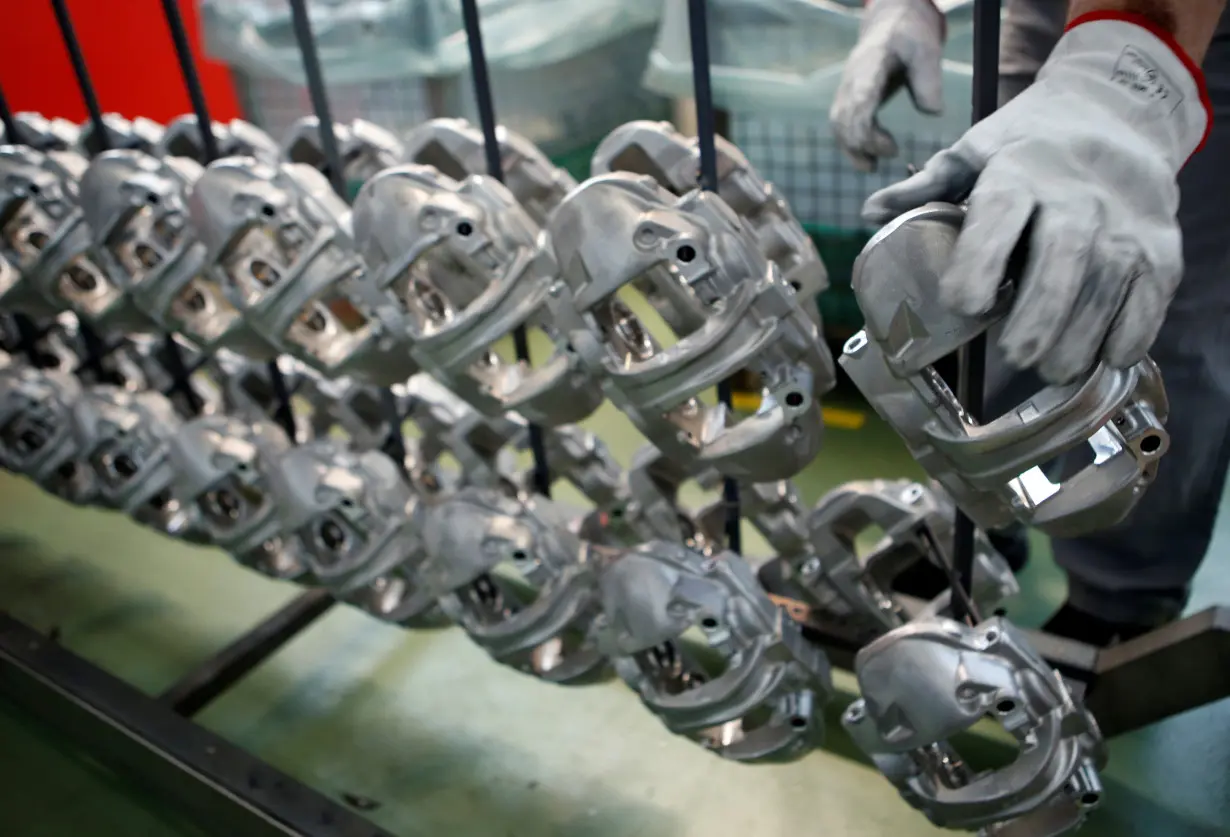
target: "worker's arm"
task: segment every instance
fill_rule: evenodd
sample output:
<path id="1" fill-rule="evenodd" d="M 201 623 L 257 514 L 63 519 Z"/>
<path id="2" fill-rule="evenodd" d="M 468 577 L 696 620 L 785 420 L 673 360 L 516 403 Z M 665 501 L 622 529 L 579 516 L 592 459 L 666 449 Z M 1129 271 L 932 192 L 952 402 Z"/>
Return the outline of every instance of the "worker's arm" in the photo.
<path id="1" fill-rule="evenodd" d="M 1192 58 L 1206 51 L 1224 2 L 1209 0 L 1074 2 L 1074 17 L 1030 88 L 972 128 L 950 148 L 933 157 L 919 174 L 873 195 L 863 209 L 867 220 L 882 223 L 927 202 L 968 200 L 966 223 L 940 287 L 942 300 L 956 312 L 973 315 L 990 310 L 1015 252 L 1026 253 L 1013 304 L 998 342 L 1007 360 L 1018 368 L 1035 367 L 1045 380 L 1069 382 L 1099 361 L 1121 369 L 1142 359 L 1155 339 L 1183 273 L 1177 173 L 1204 141 L 1212 121 L 1203 76 Z"/>
<path id="2" fill-rule="evenodd" d="M 1226 0 L 1121 0 L 1117 2 L 1105 0 L 1072 0 L 1069 4 L 1069 23 L 1089 15 L 1112 13 L 1137 15 L 1152 22 L 1157 28 L 1169 34 L 1196 64 L 1202 63 L 1220 18 L 1226 6 Z"/>

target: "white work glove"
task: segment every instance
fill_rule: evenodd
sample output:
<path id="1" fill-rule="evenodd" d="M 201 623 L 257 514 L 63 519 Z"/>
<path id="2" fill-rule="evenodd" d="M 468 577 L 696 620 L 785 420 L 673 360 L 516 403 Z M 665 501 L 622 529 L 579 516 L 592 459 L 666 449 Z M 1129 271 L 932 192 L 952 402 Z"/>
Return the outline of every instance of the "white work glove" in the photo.
<path id="1" fill-rule="evenodd" d="M 940 283 L 941 301 L 957 313 L 976 315 L 990 310 L 1018 242 L 1027 246 L 1014 302 L 998 344 L 1016 368 L 1036 367 L 1045 381 L 1067 383 L 1100 361 L 1119 369 L 1141 360 L 1156 337 L 1183 271 L 1181 236 L 1176 217 L 1179 200 L 1176 174 L 1203 141 L 1211 120 L 1202 74 L 1169 36 L 1156 34 L 1142 17 L 1098 14 L 1073 21 L 1030 89 L 968 131 L 955 145 L 933 157 L 917 175 L 871 195 L 862 212 L 867 221 L 878 224 L 932 201 L 958 201 L 969 195 L 968 213 L 949 268 Z"/>
<path id="2" fill-rule="evenodd" d="M 945 18 L 931 0 L 869 0 L 863 13 L 858 42 L 844 65 L 842 79 L 829 115 L 833 134 L 858 170 L 874 171 L 878 157 L 896 157 L 898 150 L 895 140 L 878 122 L 877 113 L 880 107 L 904 85 L 908 88 L 916 107 L 924 113 L 939 114 L 943 107 L 941 65 L 946 33 Z"/>

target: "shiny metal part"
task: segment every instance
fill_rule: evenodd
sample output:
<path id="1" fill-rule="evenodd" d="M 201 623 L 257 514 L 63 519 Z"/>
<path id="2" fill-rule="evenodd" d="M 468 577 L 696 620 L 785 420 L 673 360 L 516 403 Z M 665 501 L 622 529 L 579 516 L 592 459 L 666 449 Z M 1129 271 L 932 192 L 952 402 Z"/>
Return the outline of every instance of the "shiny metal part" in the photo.
<path id="1" fill-rule="evenodd" d="M 591 179 L 573 191 L 554 214 L 548 229 L 563 281 L 553 287 L 550 302 L 557 328 L 594 374 L 601 377 L 607 395 L 670 460 L 712 467 L 736 479 L 759 483 L 791 477 L 813 459 L 821 444 L 822 426 L 819 397 L 836 383 L 834 365 L 816 326 L 773 265 L 765 260 L 749 230 L 715 193 L 694 192 L 677 199 L 649 177 L 617 173 Z M 763 390 L 759 411 L 738 421 L 724 405 L 706 406 L 699 397 L 744 369 L 759 377 Z M 626 293 L 642 282 L 652 283 L 657 293 L 670 300 L 679 324 L 673 345 L 663 346 L 629 303 Z"/>
<path id="2" fill-rule="evenodd" d="M 252 421 L 222 414 L 189 420 L 169 442 L 169 460 L 175 472 L 174 495 L 183 508 L 195 508 L 204 537 L 242 564 L 273 578 L 296 579 L 307 573 L 306 563 L 296 550 L 301 547 L 297 539 L 286 537 L 277 508 L 277 498 L 271 490 L 268 473 L 292 446 L 280 428 L 269 421 Z"/>
<path id="3" fill-rule="evenodd" d="M 254 421 L 271 419 L 280 405 L 274 386 L 268 362 L 254 360 L 227 350 L 219 350 L 212 355 L 211 374 L 216 375 L 225 413 Z M 312 405 L 312 411 L 294 409 L 296 440 L 303 441 L 319 438 L 327 434 L 333 420 L 323 416 L 321 406 L 313 396 L 312 382 L 318 379 L 311 371 L 291 358 L 284 356 L 276 360 L 288 392 L 293 395 L 304 395 Z"/>
<path id="4" fill-rule="evenodd" d="M 526 424 L 517 416 L 488 417 L 480 414 L 430 376 L 421 373 L 412 377 L 400 391 L 404 395 L 405 414 L 422 433 L 418 441 L 419 454 L 425 467 L 431 467 L 447 485 L 458 488 L 469 486 L 499 489 L 511 496 L 520 493 L 521 483 L 516 461 L 516 450 L 525 446 Z M 443 462 L 446 457 L 456 462 L 457 473 L 449 474 Z"/>
<path id="5" fill-rule="evenodd" d="M 74 123 L 59 117 L 48 118 L 36 112 L 19 112 L 14 115 L 14 120 L 18 127 L 20 136 L 13 138 L 8 137 L 4 126 L 0 125 L 0 144 L 25 145 L 42 152 L 53 151 L 70 151 L 76 148 L 79 140 L 80 128 Z"/>
<path id="6" fill-rule="evenodd" d="M 625 519 L 626 527 L 638 538 L 635 542 L 659 539 L 683 544 L 694 551 L 708 555 L 723 550 L 725 542 L 725 514 L 720 499 L 699 509 L 685 507 L 680 498 L 680 492 L 685 483 L 693 482 L 704 491 L 712 491 L 721 487 L 722 477 L 716 470 L 693 464 L 686 467 L 668 458 L 651 444 L 638 450 L 634 455 L 626 476 L 630 501 Z"/>
<path id="7" fill-rule="evenodd" d="M 591 625 L 598 612 L 594 569 L 588 560 L 590 548 L 563 526 L 565 513 L 543 497 L 522 502 L 493 490 L 468 488 L 439 502 L 426 516 L 423 533 L 428 558 L 420 565 L 418 577 L 424 591 L 439 597 L 441 610 L 497 661 L 548 681 L 565 684 L 589 683 L 609 672 L 606 661 L 596 647 Z"/>
<path id="8" fill-rule="evenodd" d="M 179 311 L 195 303 L 201 292 L 192 286 L 202 266 L 203 249 L 188 226 L 186 196 L 203 171 L 196 162 L 182 158 L 160 159 L 136 150 L 107 151 L 93 158 L 79 182 L 79 203 L 91 236 L 88 260 L 102 271 L 114 293 L 102 297 L 83 313 L 101 329 L 125 333 L 176 328 L 191 319 Z"/>
<path id="9" fill-rule="evenodd" d="M 855 667 L 862 698 L 849 705 L 841 721 L 854 740 L 908 802 L 940 827 L 977 830 L 984 837 L 1054 837 L 1080 825 L 1089 811 L 1100 803 L 1102 786 L 1097 773 L 1106 763 L 1105 747 L 1093 716 L 1073 699 L 1058 673 L 1048 667 L 1013 624 L 995 617 L 973 628 L 945 618 L 910 623 L 877 639 L 857 653 Z M 1011 765 L 978 772 L 964 763 L 949 740 L 989 715 L 1017 741 L 1021 751 Z"/>
<path id="10" fill-rule="evenodd" d="M 739 148 L 721 136 L 716 136 L 717 193 L 752 228 L 763 255 L 777 266 L 783 278 L 799 297 L 806 311 L 818 315 L 815 299 L 829 284 L 827 272 L 813 241 L 793 214 L 786 200 L 773 186 L 762 178 Z M 679 197 L 700 187 L 700 153 L 697 138 L 683 136 L 669 122 L 642 121 L 627 123 L 616 128 L 597 146 L 591 164 L 591 174 L 595 176 L 617 171 L 649 176 Z M 662 297 L 659 312 L 669 319 L 669 299 Z"/>
<path id="11" fill-rule="evenodd" d="M 570 174 L 558 167 L 529 139 L 501 125 L 496 128 L 504 184 L 535 223 L 544 226 L 556 207 L 577 184 Z M 439 118 L 427 121 L 404 136 L 404 161 L 432 167 L 454 180 L 461 181 L 470 175 L 488 174 L 484 137 L 480 128 L 463 119 Z"/>
<path id="12" fill-rule="evenodd" d="M 824 724 L 821 710 L 831 691 L 829 663 L 821 650 L 805 641 L 798 626 L 760 589 L 753 571 L 739 556 L 724 552 L 709 558 L 677 544 L 654 540 L 607 561 L 598 575 L 603 614 L 598 623 L 599 648 L 611 659 L 617 672 L 673 733 L 687 736 L 726 758 L 749 762 L 794 761 L 822 743 Z"/>
<path id="13" fill-rule="evenodd" d="M 74 405 L 74 420 L 80 456 L 93 469 L 97 483 L 96 504 L 126 513 L 138 523 L 178 538 L 200 543 L 208 543 L 200 527 L 196 509 L 182 507 L 173 491 L 176 474 L 169 457 L 169 443 L 183 425 L 169 399 L 154 391 L 133 393 L 111 386 L 90 386 Z"/>
<path id="14" fill-rule="evenodd" d="M 594 434 L 576 425 L 563 425 L 555 428 L 547 428 L 543 434 L 547 458 L 553 478 L 569 483 L 593 504 L 595 512 L 602 517 L 601 526 L 606 533 L 603 542 L 630 545 L 644 541 L 628 523 L 629 504 L 631 499 L 630 489 L 623 470 L 615 460 L 606 444 Z M 530 474 L 522 477 L 521 484 L 531 485 Z"/>
<path id="15" fill-rule="evenodd" d="M 1064 537 L 1112 526 L 1128 514 L 1147 488 L 1170 441 L 1163 426 L 1169 409 L 1159 369 L 1149 358 L 1123 371 L 1100 366 L 1070 385 L 1050 386 L 1006 414 L 983 424 L 974 423 L 931 365 L 969 342 L 1006 314 L 1012 291 L 1011 283 L 1005 284 L 998 304 L 984 316 L 969 318 L 952 314 L 939 302 L 938 281 L 950 262 L 953 245 L 964 218 L 963 209 L 947 204 L 933 204 L 906 214 L 879 232 L 868 244 L 855 266 L 853 287 L 867 327 L 847 341 L 841 364 L 879 414 L 903 437 L 912 455 L 982 529 L 994 529 L 1019 520 Z M 1090 463 L 1055 484 L 1042 468 L 1064 455 L 1072 456 L 1087 443 Z"/>
<path id="16" fill-rule="evenodd" d="M 164 129 L 162 125 L 144 117 L 138 117 L 130 120 L 117 113 L 107 113 L 102 116 L 108 134 L 108 149 L 129 149 L 141 151 L 145 153 L 153 153 L 162 138 Z M 105 150 L 97 139 L 94 122 L 88 120 L 79 127 L 78 141 L 76 150 L 88 158 Z"/>
<path id="17" fill-rule="evenodd" d="M 350 123 L 334 123 L 333 129 L 343 167 L 343 176 L 351 193 L 381 170 L 399 164 L 405 159 L 403 146 L 392 133 L 366 120 L 356 119 Z M 306 164 L 326 175 L 328 171 L 328 164 L 320 137 L 318 117 L 311 115 L 302 117 L 291 125 L 283 139 L 281 157 L 288 162 Z"/>
<path id="18" fill-rule="evenodd" d="M 807 509 L 798 495 L 797 487 L 789 479 L 770 482 L 740 484 L 740 515 L 757 530 L 778 556 L 797 555 L 807 547 Z M 724 525 L 724 500 L 710 513 Z"/>
<path id="19" fill-rule="evenodd" d="M 250 123 L 236 118 L 228 122 L 213 121 L 212 132 L 217 148 L 219 158 L 236 156 L 253 157 L 267 163 L 276 164 L 279 160 L 281 151 L 277 143 L 265 131 Z M 189 113 L 177 117 L 167 124 L 162 136 L 153 153 L 159 157 L 180 157 L 189 159 L 206 166 L 210 161 L 206 157 L 196 115 Z"/>
<path id="20" fill-rule="evenodd" d="M 418 595 L 413 583 L 414 564 L 422 558 L 420 500 L 402 477 L 396 463 L 380 451 L 351 451 L 341 440 L 321 439 L 296 446 L 283 454 L 268 474 L 285 534 L 298 542 L 293 547 L 306 563 L 315 582 L 381 618 L 402 622 L 421 616 L 434 605 L 431 598 Z"/>
<path id="21" fill-rule="evenodd" d="M 87 256 L 91 237 L 78 204 L 78 183 L 89 163 L 75 152 L 41 152 L 23 146 L 0 146 L 0 257 L 16 270 L 0 273 L 0 308 L 38 318 L 51 316 L 70 308 L 88 318 L 92 311 L 104 310 L 122 294 Z"/>
<path id="22" fill-rule="evenodd" d="M 413 353 L 423 368 L 485 415 L 494 416 L 515 410 L 531 422 L 547 426 L 577 422 L 592 413 L 602 401 L 601 390 L 551 323 L 546 302 L 558 275 L 549 248 L 543 248 L 539 228 L 498 180 L 476 175 L 457 181 L 428 166 L 404 165 L 381 172 L 363 186 L 354 204 L 354 227 L 361 254 L 373 272 L 375 284 L 403 309 Z M 554 340 L 554 350 L 545 361 L 535 364 L 499 357 L 493 345 L 522 326 L 536 326 Z"/>
<path id="23" fill-rule="evenodd" d="M 908 618 L 894 597 L 893 580 L 920 561 L 927 561 L 941 569 L 950 568 L 955 509 L 941 489 L 902 479 L 856 481 L 843 484 L 822 496 L 806 519 L 807 541 L 805 549 L 785 555 L 784 578 L 787 594 L 832 617 L 851 621 L 877 634 L 901 626 Z M 1019 590 L 1010 568 L 981 531 L 975 535 L 975 558 L 972 599 L 981 611 L 990 612 Z M 949 591 L 928 605 L 932 613 L 950 606 Z M 862 536 L 877 530 L 882 534 L 873 544 L 859 544 Z"/>
<path id="24" fill-rule="evenodd" d="M 0 371 L 0 467 L 27 477 L 44 489 L 71 503 L 86 506 L 94 501 L 98 486 L 92 470 L 82 459 L 74 417 L 74 407 L 83 397 L 82 389 L 76 378 L 66 372 L 47 372 L 14 361 Z"/>
<path id="25" fill-rule="evenodd" d="M 46 372 L 56 372 L 71 373 L 80 366 L 83 349 L 77 318 L 69 312 L 64 312 L 40 323 L 39 333 L 32 346 L 28 357 L 32 365 Z M 93 383 L 98 381 L 91 380 L 86 370 L 82 370 L 81 378 L 84 382 Z"/>
<path id="26" fill-rule="evenodd" d="M 231 307 L 212 316 L 216 343 L 258 359 L 268 359 L 285 352 L 329 377 L 352 375 L 382 387 L 403 381 L 417 370 L 405 347 L 403 318 L 390 301 L 370 284 L 364 265 L 355 252 L 350 233 L 349 210 L 318 171 L 301 164 L 266 165 L 251 158 L 227 158 L 209 165 L 192 191 L 189 203 L 192 220 L 206 248 L 207 271 Z"/>

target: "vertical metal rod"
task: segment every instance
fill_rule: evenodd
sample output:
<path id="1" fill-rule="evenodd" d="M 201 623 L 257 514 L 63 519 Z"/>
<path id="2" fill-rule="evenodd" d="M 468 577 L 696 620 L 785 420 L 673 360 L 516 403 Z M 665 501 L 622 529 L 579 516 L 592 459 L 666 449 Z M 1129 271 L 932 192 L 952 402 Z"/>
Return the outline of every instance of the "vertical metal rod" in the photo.
<path id="1" fill-rule="evenodd" d="M 68 10 L 66 0 L 51 0 L 53 11 L 81 93 L 96 134 L 99 151 L 109 150 L 111 146 L 110 138 L 90 75 L 86 66 L 83 53 Z"/>
<path id="2" fill-rule="evenodd" d="M 23 141 L 20 129 L 9 106 L 2 89 L 0 89 L 0 123 L 5 127 L 5 140 L 6 144 L 14 145 L 19 144 Z"/>
<path id="3" fill-rule="evenodd" d="M 315 41 L 305 0 L 289 0 L 291 9 L 294 34 L 302 57 L 306 83 L 313 109 L 317 117 L 322 150 L 326 161 L 330 181 L 337 193 L 344 198 L 348 195 L 340 153 L 336 138 L 324 80 Z"/>
<path id="4" fill-rule="evenodd" d="M 994 112 L 998 104 L 998 77 L 1001 0 L 975 0 L 973 23 L 973 56 L 972 121 L 976 123 Z M 987 343 L 984 333 L 961 349 L 958 355 L 958 399 L 975 422 L 984 420 L 984 397 Z M 954 531 L 954 566 L 958 582 L 966 593 L 971 590 L 974 556 L 975 526 L 964 513 L 958 511 Z M 980 616 L 967 607 L 968 597 L 954 595 L 952 599 L 954 617 L 977 620 Z"/>
<path id="5" fill-rule="evenodd" d="M 198 124 L 206 164 L 216 159 L 219 155 L 201 79 L 191 50 L 178 0 L 162 0 L 162 6 L 184 81 Z"/>
<path id="6" fill-rule="evenodd" d="M 301 54 L 309 95 L 318 124 L 319 135 L 330 182 L 336 193 L 348 202 L 350 198 L 328 99 L 327 91 L 305 0 L 290 0 L 294 33 Z M 391 391 L 383 390 L 381 400 L 389 422 L 389 433 L 384 448 L 400 469 L 405 469 L 406 450 L 402 430 L 403 417 L 397 408 L 397 402 Z M 271 362 L 271 373 L 274 377 L 275 392 L 280 401 L 286 389 L 284 380 Z M 292 421 L 288 399 L 284 419 Z"/>
<path id="7" fill-rule="evenodd" d="M 111 146 L 110 138 L 88 68 L 65 0 L 51 0 L 54 13 L 77 82 L 97 138 L 97 148 L 99 152 L 109 150 Z M 108 348 L 89 323 L 81 319 L 77 325 L 85 347 L 86 357 L 81 367 L 93 369 L 97 374 L 102 374 L 102 360 L 108 352 Z"/>
<path id="8" fill-rule="evenodd" d="M 700 156 L 700 177 L 702 189 L 716 193 L 718 185 L 715 142 L 716 128 L 716 114 L 714 109 L 711 82 L 706 0 L 689 0 L 688 13 L 698 141 Z M 741 553 L 741 520 L 739 486 L 736 480 L 728 477 L 723 480 L 723 491 L 725 511 L 725 529 L 728 549 Z M 728 410 L 733 412 L 733 393 L 730 381 L 722 381 L 717 388 L 719 400 Z"/>
<path id="9" fill-rule="evenodd" d="M 218 151 L 200 77 L 187 36 L 181 12 L 177 0 L 163 0 L 162 6 L 185 85 L 197 120 L 206 164 L 217 158 Z M 171 389 L 184 392 L 193 413 L 199 413 L 204 403 L 193 389 L 188 369 L 179 346 L 173 335 L 167 334 L 164 339 L 164 347 L 174 380 Z"/>
<path id="10" fill-rule="evenodd" d="M 504 178 L 490 81 L 481 32 L 479 13 L 476 0 L 461 0 L 464 24 L 467 35 L 475 97 L 484 138 L 484 149 L 489 175 L 502 183 Z M 544 440 L 541 428 L 531 423 L 528 428 L 529 441 L 534 464 L 533 481 L 535 492 L 549 497 L 551 481 Z M 515 329 L 513 334 L 515 354 L 518 362 L 530 363 L 530 354 L 526 329 L 522 326 Z"/>

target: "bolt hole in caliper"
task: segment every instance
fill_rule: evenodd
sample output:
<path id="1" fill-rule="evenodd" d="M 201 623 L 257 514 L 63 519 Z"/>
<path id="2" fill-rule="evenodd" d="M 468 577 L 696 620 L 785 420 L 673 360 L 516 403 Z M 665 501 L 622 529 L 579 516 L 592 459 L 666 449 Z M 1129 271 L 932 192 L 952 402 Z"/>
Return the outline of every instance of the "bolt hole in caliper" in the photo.
<path id="1" fill-rule="evenodd" d="M 899 217 L 871 240 L 856 264 L 853 285 L 867 327 L 848 341 L 840 363 L 878 413 L 903 439 L 911 454 L 981 529 L 998 528 L 1018 520 L 1063 537 L 1112 526 L 1133 509 L 1150 482 L 1169 441 L 1163 426 L 1169 410 L 1159 370 L 1149 358 L 1128 369 L 1096 368 L 1070 384 L 1047 387 L 1008 413 L 982 424 L 974 422 L 935 371 L 932 365 L 974 339 L 1006 314 L 1014 287 L 1006 282 L 999 305 L 983 317 L 958 317 L 940 306 L 938 287 L 964 219 L 964 209 L 950 204 L 932 204 Z M 1098 774 L 1107 756 L 1095 721 L 1013 625 L 998 616 L 974 627 L 939 617 L 927 617 L 891 630 L 860 650 L 855 663 L 862 696 L 842 718 L 854 739 L 909 802 L 939 825 L 997 834 L 1054 835 L 1080 824 L 1102 795 Z M 1020 756 L 1006 767 L 972 771 L 955 751 L 950 740 L 990 715 L 1019 743 Z M 1085 445 L 1088 449 L 1074 470 L 1070 457 Z"/>

